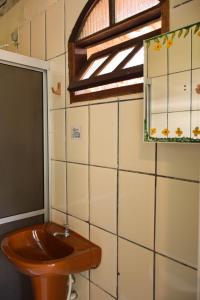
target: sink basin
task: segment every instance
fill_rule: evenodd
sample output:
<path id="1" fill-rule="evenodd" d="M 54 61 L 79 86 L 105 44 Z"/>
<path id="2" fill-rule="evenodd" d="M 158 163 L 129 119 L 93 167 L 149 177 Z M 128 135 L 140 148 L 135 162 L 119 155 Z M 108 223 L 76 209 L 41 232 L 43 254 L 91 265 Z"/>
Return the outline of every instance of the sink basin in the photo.
<path id="1" fill-rule="evenodd" d="M 10 234 L 3 239 L 1 246 L 3 252 L 12 263 L 23 273 L 31 277 L 33 287 L 36 300 L 66 300 L 67 296 L 67 289 L 68 275 L 70 274 L 82 272 L 92 268 L 96 268 L 100 264 L 101 256 L 101 250 L 99 247 L 82 237 L 78 234 L 70 230 L 70 236 L 66 238 L 63 236 L 54 236 L 54 232 L 64 232 L 64 228 L 61 226 L 54 223 L 48 223 L 33 226 L 19 230 Z"/>

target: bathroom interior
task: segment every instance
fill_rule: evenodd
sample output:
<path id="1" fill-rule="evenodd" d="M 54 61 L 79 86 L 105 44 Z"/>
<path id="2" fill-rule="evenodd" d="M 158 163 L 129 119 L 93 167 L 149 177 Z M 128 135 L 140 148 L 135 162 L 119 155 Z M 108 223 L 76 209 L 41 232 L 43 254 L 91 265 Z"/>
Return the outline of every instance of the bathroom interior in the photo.
<path id="1" fill-rule="evenodd" d="M 0 259 L 0 300 L 199 300 L 200 300 L 200 209 L 199 205 L 200 161 L 200 0 L 0 0 L 0 154 L 0 240 L 1 244 Z"/>

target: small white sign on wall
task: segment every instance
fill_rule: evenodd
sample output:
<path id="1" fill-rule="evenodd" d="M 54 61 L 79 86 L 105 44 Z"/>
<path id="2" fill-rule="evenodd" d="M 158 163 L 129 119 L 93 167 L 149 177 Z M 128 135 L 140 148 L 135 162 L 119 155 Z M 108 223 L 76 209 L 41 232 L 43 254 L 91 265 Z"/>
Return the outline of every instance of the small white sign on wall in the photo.
<path id="1" fill-rule="evenodd" d="M 74 140 L 80 140 L 81 136 L 81 128 L 77 126 L 73 126 L 71 129 L 71 139 Z"/>

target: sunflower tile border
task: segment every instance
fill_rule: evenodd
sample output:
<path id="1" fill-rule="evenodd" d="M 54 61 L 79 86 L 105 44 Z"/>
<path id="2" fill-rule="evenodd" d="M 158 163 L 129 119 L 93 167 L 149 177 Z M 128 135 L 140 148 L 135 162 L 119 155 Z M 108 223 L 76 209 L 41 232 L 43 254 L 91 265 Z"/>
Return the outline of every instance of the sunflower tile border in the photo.
<path id="1" fill-rule="evenodd" d="M 147 142 L 164 142 L 169 143 L 167 142 L 178 143 L 200 143 L 200 138 L 194 138 L 196 139 L 189 137 L 181 137 L 181 136 L 183 133 L 181 129 L 181 128 L 178 127 L 175 133 L 179 137 L 174 137 L 170 138 L 168 137 L 169 131 L 167 128 L 162 129 L 163 138 L 157 138 L 152 136 L 157 133 L 157 128 L 151 128 L 149 134 L 147 127 L 147 122 L 145 119 L 144 124 L 144 141 Z M 200 136 L 200 129 L 198 126 L 192 130 L 194 136 L 196 137 Z"/>
<path id="2" fill-rule="evenodd" d="M 186 38 L 192 29 L 194 28 L 194 30 L 193 34 L 199 36 L 200 39 L 200 22 L 194 24 L 192 24 L 180 29 L 163 34 L 157 36 L 146 40 L 145 41 L 147 48 L 149 48 L 152 43 L 155 51 L 159 51 L 163 48 L 162 47 L 166 46 L 168 49 L 173 46 L 174 40 L 175 37 L 182 38 L 180 37 Z"/>

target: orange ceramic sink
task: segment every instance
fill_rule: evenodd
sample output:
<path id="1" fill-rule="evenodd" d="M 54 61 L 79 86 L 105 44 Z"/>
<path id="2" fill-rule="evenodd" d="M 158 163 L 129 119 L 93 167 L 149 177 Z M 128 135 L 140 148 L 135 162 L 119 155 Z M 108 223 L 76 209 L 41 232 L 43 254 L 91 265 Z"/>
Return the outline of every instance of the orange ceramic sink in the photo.
<path id="1" fill-rule="evenodd" d="M 70 274 L 82 272 L 92 268 L 96 268 L 100 264 L 101 256 L 101 249 L 97 246 L 74 232 L 70 230 L 70 236 L 65 238 L 64 236 L 54 236 L 54 232 L 64 232 L 64 228 L 61 226 L 54 223 L 48 223 L 46 224 L 35 225 L 12 233 L 5 237 L 1 245 L 2 251 L 13 264 L 23 273 L 31 277 L 35 295 L 35 299 L 40 300 L 66 300 L 67 296 L 67 287 L 68 275 Z"/>

